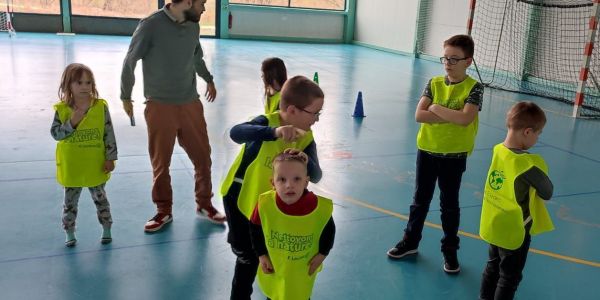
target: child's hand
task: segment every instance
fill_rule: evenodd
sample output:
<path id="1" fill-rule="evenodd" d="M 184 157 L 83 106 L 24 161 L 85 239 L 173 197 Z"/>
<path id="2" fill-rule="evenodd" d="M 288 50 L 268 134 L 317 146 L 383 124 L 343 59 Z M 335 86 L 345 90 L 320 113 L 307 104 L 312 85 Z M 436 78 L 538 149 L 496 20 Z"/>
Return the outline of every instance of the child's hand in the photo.
<path id="1" fill-rule="evenodd" d="M 85 116 L 86 110 L 81 109 L 79 108 L 75 108 L 72 113 L 70 121 L 73 128 L 75 128 L 83 118 Z"/>
<path id="2" fill-rule="evenodd" d="M 266 255 L 262 255 L 260 256 L 259 257 L 259 263 L 264 274 L 271 274 L 275 272 L 275 271 L 269 257 Z"/>
<path id="3" fill-rule="evenodd" d="M 435 114 L 437 109 L 439 108 L 439 105 L 437 104 L 432 104 L 428 107 L 428 111 L 429 111 Z"/>
<path id="4" fill-rule="evenodd" d="M 110 160 L 106 160 L 104 164 L 104 171 L 105 173 L 109 173 L 113 171 L 115 167 L 114 161 Z"/>
<path id="5" fill-rule="evenodd" d="M 307 154 L 303 152 L 300 150 L 292 148 L 288 148 L 284 150 L 283 153 L 287 154 L 300 156 L 305 161 L 303 162 L 308 162 L 308 158 Z"/>
<path id="6" fill-rule="evenodd" d="M 277 128 L 276 127 L 275 133 L 277 137 L 282 139 L 286 142 L 292 142 L 296 140 L 306 133 L 306 132 L 293 126 L 294 125 L 284 125 L 286 126 L 281 126 Z"/>
<path id="7" fill-rule="evenodd" d="M 317 253 L 309 262 L 309 271 L 308 275 L 310 276 L 314 275 L 313 274 L 323 262 L 326 257 L 327 256 L 321 255 L 323 254 Z"/>

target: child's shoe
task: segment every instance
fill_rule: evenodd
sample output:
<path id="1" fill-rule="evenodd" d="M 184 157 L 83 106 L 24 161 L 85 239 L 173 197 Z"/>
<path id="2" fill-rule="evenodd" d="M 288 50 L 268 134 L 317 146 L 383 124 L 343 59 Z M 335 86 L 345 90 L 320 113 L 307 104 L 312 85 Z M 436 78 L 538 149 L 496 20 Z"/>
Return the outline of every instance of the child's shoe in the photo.
<path id="1" fill-rule="evenodd" d="M 458 261 L 457 254 L 456 252 L 448 252 L 444 253 L 444 262 L 443 269 L 446 273 L 451 274 L 455 274 L 460 272 L 460 266 Z"/>
<path id="2" fill-rule="evenodd" d="M 408 255 L 415 254 L 419 251 L 418 250 L 417 248 L 410 247 L 406 241 L 402 240 L 393 248 L 387 251 L 388 258 L 389 257 L 393 259 L 399 259 L 404 257 Z"/>
<path id="3" fill-rule="evenodd" d="M 112 242 L 111 229 L 109 228 L 104 228 L 103 231 L 101 239 L 101 244 L 108 244 Z"/>
<path id="4" fill-rule="evenodd" d="M 68 247 L 74 247 L 76 244 L 77 240 L 75 236 L 75 232 L 66 232 L 66 237 L 65 246 Z"/>

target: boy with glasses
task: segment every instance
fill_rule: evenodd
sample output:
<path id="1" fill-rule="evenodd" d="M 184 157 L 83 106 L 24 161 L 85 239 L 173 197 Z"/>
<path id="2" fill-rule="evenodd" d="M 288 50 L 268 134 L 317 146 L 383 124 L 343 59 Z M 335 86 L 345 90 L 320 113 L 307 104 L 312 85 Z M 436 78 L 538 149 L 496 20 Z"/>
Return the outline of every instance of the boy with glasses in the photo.
<path id="1" fill-rule="evenodd" d="M 478 127 L 478 113 L 481 109 L 483 90 L 483 85 L 467 75 L 466 71 L 473 61 L 474 43 L 469 35 L 455 35 L 444 42 L 444 56 L 440 58 L 447 75 L 434 77 L 428 82 L 416 109 L 415 118 L 421 125 L 417 138 L 416 182 L 413 202 L 410 208 L 410 213 L 404 236 L 387 254 L 391 259 L 399 259 L 411 254 L 416 254 L 421 237 L 424 224 L 434 192 L 436 181 L 440 189 L 440 197 L 441 219 L 444 235 L 441 241 L 441 248 L 444 258 L 443 270 L 447 273 L 458 273 L 460 268 L 457 256 L 459 245 L 458 231 L 460 218 L 459 193 L 462 175 L 466 168 L 467 157 L 473 150 Z"/>
<path id="2" fill-rule="evenodd" d="M 320 180 L 322 173 L 318 160 L 316 147 L 311 128 L 317 120 L 324 102 L 324 93 L 317 84 L 303 76 L 295 76 L 286 81 L 281 91 L 280 110 L 269 114 L 261 115 L 247 122 L 236 125 L 230 130 L 230 136 L 233 141 L 244 146 L 233 163 L 223 183 L 221 190 L 229 228 L 228 239 L 233 252 L 237 257 L 230 299 L 234 300 L 251 299 L 252 287 L 259 265 L 259 260 L 252 246 L 250 235 L 250 220 L 260 195 L 272 189 L 270 179 L 273 175 L 272 160 L 287 148 L 296 148 L 307 155 L 307 168 L 310 181 L 315 183 Z"/>

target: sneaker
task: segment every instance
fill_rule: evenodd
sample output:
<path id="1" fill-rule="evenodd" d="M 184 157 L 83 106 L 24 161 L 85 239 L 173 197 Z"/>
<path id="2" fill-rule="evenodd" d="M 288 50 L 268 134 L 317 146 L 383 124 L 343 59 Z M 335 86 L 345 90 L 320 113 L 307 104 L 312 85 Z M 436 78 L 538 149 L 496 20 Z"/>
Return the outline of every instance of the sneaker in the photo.
<path id="1" fill-rule="evenodd" d="M 460 267 L 456 253 L 444 253 L 444 262 L 443 269 L 446 273 L 451 274 L 455 274 L 460 272 Z"/>
<path id="2" fill-rule="evenodd" d="M 208 219 L 211 222 L 215 224 L 222 225 L 225 223 L 227 219 L 225 215 L 221 213 L 217 210 L 211 205 L 209 207 L 203 208 L 199 208 L 197 209 L 197 213 L 200 217 Z"/>
<path id="3" fill-rule="evenodd" d="M 407 243 L 403 240 L 402 240 L 393 248 L 387 251 L 388 258 L 389 257 L 395 259 L 399 259 L 404 257 L 408 255 L 415 254 L 418 252 L 418 249 L 409 247 Z"/>
<path id="4" fill-rule="evenodd" d="M 160 230 L 164 227 L 163 226 L 171 222 L 173 218 L 172 219 L 172 214 L 157 213 L 154 217 L 147 221 L 144 227 L 144 231 L 147 232 L 155 232 Z"/>
<path id="5" fill-rule="evenodd" d="M 76 245 L 77 241 L 76 239 L 73 239 L 66 241 L 65 244 L 66 247 L 74 247 Z"/>

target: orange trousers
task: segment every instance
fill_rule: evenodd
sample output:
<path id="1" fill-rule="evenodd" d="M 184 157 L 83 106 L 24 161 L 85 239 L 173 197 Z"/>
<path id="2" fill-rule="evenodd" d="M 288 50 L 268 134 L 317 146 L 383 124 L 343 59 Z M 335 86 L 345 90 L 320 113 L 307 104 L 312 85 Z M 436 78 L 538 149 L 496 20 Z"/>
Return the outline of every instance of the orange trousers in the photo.
<path id="1" fill-rule="evenodd" d="M 150 100 L 146 101 L 146 107 L 144 112 L 148 133 L 148 146 L 153 172 L 152 200 L 156 204 L 158 213 L 171 214 L 173 201 L 171 181 L 169 169 L 176 138 L 180 146 L 184 149 L 194 166 L 195 192 L 195 200 L 198 208 L 203 208 L 211 205 L 212 190 L 211 175 L 211 150 L 208 139 L 206 122 L 204 116 L 203 106 L 199 99 L 185 104 L 165 104 Z"/>

